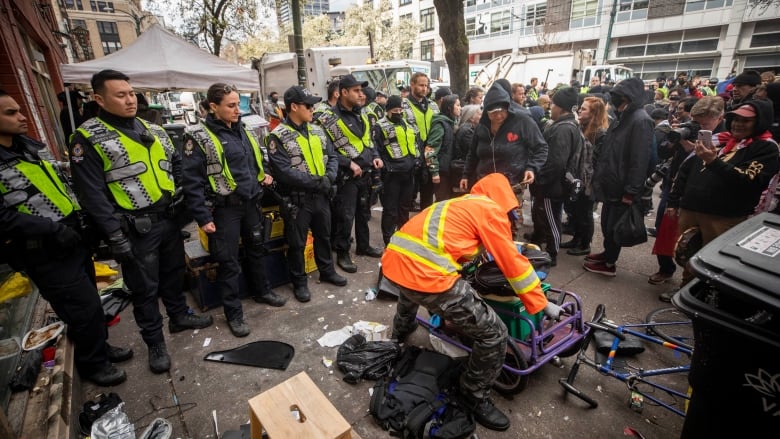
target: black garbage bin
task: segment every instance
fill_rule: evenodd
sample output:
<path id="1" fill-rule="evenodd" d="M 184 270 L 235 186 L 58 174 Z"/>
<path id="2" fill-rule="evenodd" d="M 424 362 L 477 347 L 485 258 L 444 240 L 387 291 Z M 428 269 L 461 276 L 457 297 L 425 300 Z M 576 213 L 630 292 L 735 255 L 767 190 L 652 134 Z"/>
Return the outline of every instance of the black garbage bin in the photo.
<path id="1" fill-rule="evenodd" d="M 186 126 L 187 125 L 175 123 L 168 124 L 164 124 L 163 127 L 168 134 L 172 141 L 177 151 L 182 155 L 183 143 L 183 139 Z"/>
<path id="2" fill-rule="evenodd" d="M 681 438 L 756 437 L 766 432 L 780 432 L 780 312 L 780 216 L 766 213 L 753 217 L 734 227 L 708 244 L 691 259 L 689 266 L 697 277 L 672 298 L 673 305 L 690 316 L 693 322 L 695 341 L 689 381 L 692 391 Z"/>

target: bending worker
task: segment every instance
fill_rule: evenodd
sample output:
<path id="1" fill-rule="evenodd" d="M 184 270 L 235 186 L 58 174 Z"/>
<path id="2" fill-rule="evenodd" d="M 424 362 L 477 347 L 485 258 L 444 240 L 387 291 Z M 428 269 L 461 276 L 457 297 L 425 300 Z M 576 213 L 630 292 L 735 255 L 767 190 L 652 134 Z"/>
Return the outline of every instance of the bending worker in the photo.
<path id="1" fill-rule="evenodd" d="M 529 261 L 519 253 L 512 239 L 511 222 L 516 220 L 517 200 L 508 180 L 502 173 L 492 173 L 477 181 L 469 195 L 436 203 L 412 218 L 392 237 L 382 259 L 382 268 L 385 278 L 400 289 L 392 337 L 402 343 L 417 327 L 415 317 L 419 306 L 458 326 L 466 335 L 474 340 L 473 349 L 460 379 L 460 387 L 465 404 L 473 411 L 476 421 L 487 428 L 502 431 L 509 427 L 510 421 L 488 398 L 491 388 L 503 365 L 508 335 L 507 328 L 490 306 L 485 303 L 467 281 L 458 274 L 463 264 L 476 257 L 483 248 L 489 251 L 530 314 L 542 311 L 550 318 L 556 319 L 560 317 L 561 308 L 547 300 L 542 290 L 540 281 Z"/>

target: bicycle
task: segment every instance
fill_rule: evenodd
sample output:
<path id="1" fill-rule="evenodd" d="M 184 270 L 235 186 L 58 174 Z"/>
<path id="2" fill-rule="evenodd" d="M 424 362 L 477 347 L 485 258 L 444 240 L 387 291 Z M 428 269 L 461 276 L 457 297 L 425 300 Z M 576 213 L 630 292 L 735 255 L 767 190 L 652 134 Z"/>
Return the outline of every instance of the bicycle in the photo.
<path id="1" fill-rule="evenodd" d="M 682 400 L 686 408 L 690 398 L 686 390 L 681 391 L 659 381 L 658 377 L 680 374 L 687 374 L 690 369 L 690 360 L 693 350 L 693 327 L 690 319 L 673 308 L 664 308 L 653 311 L 647 317 L 645 323 L 619 325 L 607 319 L 604 304 L 599 304 L 592 320 L 584 323 L 591 329 L 583 341 L 581 348 L 568 376 L 558 381 L 567 393 L 571 394 L 586 402 L 592 408 L 597 408 L 598 402 L 573 385 L 581 364 L 585 364 L 606 375 L 625 383 L 630 391 L 629 406 L 636 411 L 641 412 L 647 400 L 674 413 L 684 417 L 685 412 L 678 402 Z M 627 340 L 627 335 L 657 345 L 686 357 L 685 364 L 658 368 L 646 368 L 626 363 L 624 371 L 616 365 L 616 356 L 623 342 L 632 353 L 638 353 L 644 350 L 642 346 Z M 599 360 L 598 353 L 592 358 L 588 353 L 588 348 L 600 331 L 610 334 L 613 338 L 605 361 Z M 655 392 L 658 391 L 671 397 L 671 401 L 665 400 Z"/>

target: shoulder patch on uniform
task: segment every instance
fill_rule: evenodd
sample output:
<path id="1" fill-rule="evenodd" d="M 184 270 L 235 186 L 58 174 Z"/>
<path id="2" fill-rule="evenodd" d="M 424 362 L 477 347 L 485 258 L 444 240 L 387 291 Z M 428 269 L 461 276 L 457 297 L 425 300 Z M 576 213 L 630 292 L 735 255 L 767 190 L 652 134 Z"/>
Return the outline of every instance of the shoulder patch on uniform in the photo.
<path id="1" fill-rule="evenodd" d="M 84 150 L 83 146 L 79 143 L 75 143 L 71 148 L 70 153 L 70 157 L 72 162 L 77 163 L 83 160 Z"/>
<path id="2" fill-rule="evenodd" d="M 274 139 L 270 138 L 268 144 L 268 148 L 269 154 L 275 154 L 277 151 L 277 143 Z"/>
<path id="3" fill-rule="evenodd" d="M 192 139 L 188 139 L 184 146 L 184 151 L 185 155 L 189 156 L 192 155 L 194 147 L 194 143 Z"/>

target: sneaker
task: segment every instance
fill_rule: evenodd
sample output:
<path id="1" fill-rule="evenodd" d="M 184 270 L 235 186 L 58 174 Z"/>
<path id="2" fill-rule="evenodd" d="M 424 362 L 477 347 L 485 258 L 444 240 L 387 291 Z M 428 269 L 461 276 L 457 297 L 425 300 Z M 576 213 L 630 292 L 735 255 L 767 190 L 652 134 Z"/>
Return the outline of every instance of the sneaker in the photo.
<path id="1" fill-rule="evenodd" d="M 591 251 L 591 247 L 576 247 L 568 249 L 566 253 L 570 255 L 577 256 L 589 255 Z"/>
<path id="2" fill-rule="evenodd" d="M 563 249 L 569 249 L 573 248 L 578 247 L 578 243 L 573 239 L 571 240 L 560 243 L 559 247 Z"/>
<path id="3" fill-rule="evenodd" d="M 104 387 L 115 386 L 125 381 L 127 377 L 126 372 L 118 368 L 112 364 L 108 363 L 100 369 L 93 373 L 85 377 L 85 379 L 99 386 Z"/>
<path id="4" fill-rule="evenodd" d="M 311 300 L 311 294 L 307 286 L 303 285 L 304 286 L 298 286 L 294 287 L 294 295 L 297 300 L 302 303 L 307 302 Z"/>
<path id="5" fill-rule="evenodd" d="M 235 337 L 245 337 L 249 335 L 251 331 L 250 327 L 246 324 L 242 317 L 227 321 L 230 330 Z"/>
<path id="6" fill-rule="evenodd" d="M 336 286 L 343 286 L 347 285 L 347 279 L 344 277 L 334 272 L 333 273 L 321 275 L 319 279 L 321 283 L 324 282 L 332 284 Z"/>
<path id="7" fill-rule="evenodd" d="M 508 429 L 510 425 L 510 421 L 506 415 L 494 406 L 493 402 L 488 398 L 480 400 L 475 400 L 468 396 L 464 398 L 465 400 L 465 406 L 470 409 L 477 423 L 488 429 L 498 431 L 504 431 Z"/>
<path id="8" fill-rule="evenodd" d="M 129 348 L 124 348 L 111 345 L 107 343 L 107 350 L 108 360 L 112 363 L 118 363 L 126 361 L 132 358 L 134 354 L 133 350 Z"/>
<path id="9" fill-rule="evenodd" d="M 196 314 L 191 309 L 182 315 L 171 317 L 169 321 L 169 329 L 170 333 L 175 333 L 190 329 L 201 329 L 212 325 L 213 319 L 210 315 Z"/>
<path id="10" fill-rule="evenodd" d="M 356 250 L 356 255 L 361 255 L 368 256 L 374 258 L 381 258 L 383 253 L 384 252 L 380 249 L 375 247 L 370 246 L 363 250 Z"/>
<path id="11" fill-rule="evenodd" d="M 606 257 L 604 252 L 600 252 L 602 253 L 590 253 L 584 258 L 585 262 L 597 263 L 600 262 L 606 262 Z"/>
<path id="12" fill-rule="evenodd" d="M 148 349 L 149 355 L 149 367 L 152 372 L 158 374 L 163 373 L 169 370 L 171 365 L 171 361 L 165 343 L 160 343 L 158 344 L 150 345 Z"/>
<path id="13" fill-rule="evenodd" d="M 664 283 L 673 278 L 673 274 L 668 274 L 660 272 L 658 272 L 651 275 L 648 279 L 648 283 L 655 285 L 663 284 Z"/>
<path id="14" fill-rule="evenodd" d="M 616 265 L 609 265 L 605 262 L 586 262 L 583 264 L 583 268 L 590 272 L 596 273 L 612 277 L 616 276 Z"/>
<path id="15" fill-rule="evenodd" d="M 679 290 L 676 288 L 669 291 L 660 294 L 658 297 L 660 301 L 669 303 L 670 301 L 671 303 L 672 298 Z"/>
<path id="16" fill-rule="evenodd" d="M 286 299 L 278 295 L 271 290 L 269 290 L 265 293 L 260 295 L 253 296 L 253 300 L 258 303 L 264 303 L 274 307 L 281 307 L 285 305 Z"/>
<path id="17" fill-rule="evenodd" d="M 656 237 L 657 233 L 657 229 L 654 227 L 647 227 L 646 230 L 648 236 L 652 237 Z"/>
<path id="18" fill-rule="evenodd" d="M 337 265 L 346 272 L 353 273 L 357 272 L 357 267 L 352 261 L 348 252 L 341 252 L 337 254 Z"/>

